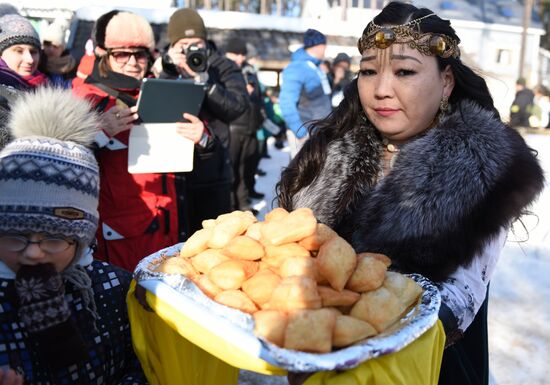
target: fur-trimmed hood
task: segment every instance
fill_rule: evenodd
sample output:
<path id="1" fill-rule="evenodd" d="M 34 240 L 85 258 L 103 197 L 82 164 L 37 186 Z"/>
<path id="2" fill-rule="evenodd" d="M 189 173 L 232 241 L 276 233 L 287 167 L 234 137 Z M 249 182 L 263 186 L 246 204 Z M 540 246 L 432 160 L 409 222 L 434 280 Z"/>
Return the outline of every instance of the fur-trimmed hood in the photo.
<path id="1" fill-rule="evenodd" d="M 444 279 L 460 265 L 467 265 L 486 243 L 504 227 L 509 226 L 538 195 L 544 186 L 543 172 L 533 152 L 516 131 L 506 126 L 489 111 L 472 102 L 462 102 L 452 113 L 433 128 L 401 148 L 391 173 L 377 183 L 381 167 L 381 138 L 374 128 L 367 124 L 357 127 L 329 144 L 324 166 L 312 184 L 302 190 L 294 197 L 293 207 L 311 207 L 320 221 L 334 228 L 352 243 L 357 252 L 368 251 L 384 253 L 391 257 L 395 266 L 405 271 L 418 272 L 436 281 Z"/>

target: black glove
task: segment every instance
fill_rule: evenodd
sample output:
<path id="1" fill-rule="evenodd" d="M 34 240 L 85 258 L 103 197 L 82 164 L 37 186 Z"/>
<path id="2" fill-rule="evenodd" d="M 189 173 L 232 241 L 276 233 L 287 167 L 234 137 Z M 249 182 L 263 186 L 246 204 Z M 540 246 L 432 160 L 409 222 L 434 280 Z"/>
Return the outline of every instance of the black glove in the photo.
<path id="1" fill-rule="evenodd" d="M 21 267 L 17 273 L 15 283 L 16 295 L 18 302 L 18 316 L 24 324 L 30 340 L 36 349 L 42 361 L 48 364 L 54 370 L 63 368 L 79 362 L 88 358 L 88 350 L 77 326 L 71 315 L 71 311 L 64 296 L 65 287 L 61 275 L 55 269 L 54 264 L 41 264 L 31 266 L 25 265 Z"/>

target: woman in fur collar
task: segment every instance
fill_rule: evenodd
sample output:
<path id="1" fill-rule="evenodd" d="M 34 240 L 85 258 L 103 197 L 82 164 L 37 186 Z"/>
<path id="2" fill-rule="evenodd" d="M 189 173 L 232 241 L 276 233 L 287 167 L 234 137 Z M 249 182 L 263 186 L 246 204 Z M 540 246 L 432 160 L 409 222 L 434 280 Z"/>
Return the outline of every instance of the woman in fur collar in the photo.
<path id="1" fill-rule="evenodd" d="M 487 384 L 486 294 L 489 282 L 510 225 L 537 196 L 544 186 L 543 174 L 534 154 L 518 133 L 501 121 L 485 82 L 461 61 L 458 37 L 448 21 L 441 19 L 430 10 L 403 3 L 390 3 L 365 29 L 357 45 L 362 56 L 358 78 L 347 88 L 344 100 L 332 114 L 313 125 L 311 138 L 285 171 L 278 186 L 280 206 L 287 208 L 310 207 L 320 221 L 330 226 L 351 242 L 357 252 L 381 252 L 391 257 L 393 268 L 401 271 L 421 273 L 437 283 L 442 294 L 443 304 L 440 313 L 447 335 L 447 348 L 443 357 L 440 384 Z"/>

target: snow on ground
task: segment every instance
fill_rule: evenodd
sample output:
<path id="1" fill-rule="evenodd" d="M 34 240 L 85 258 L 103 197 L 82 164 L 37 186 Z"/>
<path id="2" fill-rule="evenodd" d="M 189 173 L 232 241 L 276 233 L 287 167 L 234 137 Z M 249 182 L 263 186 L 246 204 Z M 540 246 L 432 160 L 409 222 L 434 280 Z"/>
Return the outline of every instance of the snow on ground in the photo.
<path id="1" fill-rule="evenodd" d="M 521 225 L 516 225 L 505 246 L 491 283 L 489 311 L 490 385 L 516 385 L 520 384 L 541 385 L 550 384 L 550 212 L 550 189 L 546 189 L 532 209 L 533 214 L 523 219 L 528 235 Z M 263 201 L 256 201 L 254 207 L 260 211 L 260 218 L 275 206 L 275 186 L 282 170 L 288 164 L 289 158 L 288 147 L 278 151 L 270 140 L 269 145 L 270 159 L 262 159 L 260 167 L 267 172 L 266 176 L 257 179 L 256 190 L 267 194 Z M 548 180 L 550 180 L 550 135 L 531 135 L 525 137 L 530 146 L 537 150 Z M 242 370 L 239 380 L 239 385 L 287 385 L 286 377 L 274 376 L 266 376 Z"/>

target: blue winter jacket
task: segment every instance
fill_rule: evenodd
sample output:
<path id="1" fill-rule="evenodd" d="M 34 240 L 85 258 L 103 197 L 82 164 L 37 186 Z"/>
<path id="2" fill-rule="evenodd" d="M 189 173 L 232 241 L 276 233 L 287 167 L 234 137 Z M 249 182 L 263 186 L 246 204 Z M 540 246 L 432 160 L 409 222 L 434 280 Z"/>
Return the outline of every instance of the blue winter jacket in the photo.
<path id="1" fill-rule="evenodd" d="M 279 101 L 282 114 L 287 125 L 295 134 L 299 138 L 304 138 L 307 134 L 307 126 L 303 126 L 310 120 L 323 118 L 331 112 L 331 102 L 330 98 L 331 92 L 330 86 L 326 75 L 319 68 L 320 60 L 309 55 L 302 47 L 292 54 L 291 63 L 286 67 L 282 73 L 282 83 Z"/>

